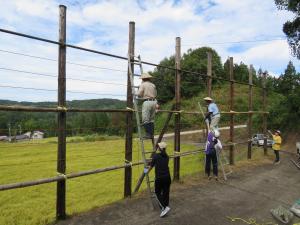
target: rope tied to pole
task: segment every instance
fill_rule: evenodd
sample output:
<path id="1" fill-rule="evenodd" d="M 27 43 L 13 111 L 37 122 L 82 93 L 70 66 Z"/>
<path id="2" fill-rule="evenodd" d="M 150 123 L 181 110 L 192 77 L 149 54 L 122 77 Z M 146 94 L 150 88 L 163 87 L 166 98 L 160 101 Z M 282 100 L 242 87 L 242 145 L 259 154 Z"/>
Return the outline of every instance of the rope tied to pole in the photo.
<path id="1" fill-rule="evenodd" d="M 126 111 L 127 110 L 134 112 L 136 110 L 132 109 L 134 108 L 126 107 Z"/>
<path id="2" fill-rule="evenodd" d="M 128 166 L 132 167 L 132 162 L 128 160 L 125 159 L 124 162 L 125 160 L 125 165 Z"/>
<path id="3" fill-rule="evenodd" d="M 66 180 L 67 180 L 67 175 L 62 173 L 57 172 L 57 176 L 65 178 L 63 179 Z"/>
<path id="4" fill-rule="evenodd" d="M 62 106 L 58 106 L 57 109 L 61 111 L 67 112 L 68 111 L 67 107 Z"/>

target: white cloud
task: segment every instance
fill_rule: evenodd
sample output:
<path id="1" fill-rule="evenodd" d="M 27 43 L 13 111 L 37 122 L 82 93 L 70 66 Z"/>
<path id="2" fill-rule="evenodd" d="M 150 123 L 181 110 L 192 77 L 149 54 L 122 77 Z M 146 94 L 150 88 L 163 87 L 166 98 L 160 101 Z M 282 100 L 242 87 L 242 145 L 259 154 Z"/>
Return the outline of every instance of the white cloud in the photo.
<path id="1" fill-rule="evenodd" d="M 182 40 L 182 53 L 191 48 L 206 46 L 210 43 L 273 38 L 279 35 L 284 36 L 282 32 L 282 24 L 293 16 L 289 12 L 277 10 L 273 0 L 214 0 L 212 5 L 212 0 L 191 0 L 174 2 L 170 0 L 144 1 L 134 1 L 100 0 L 90 2 L 86 1 L 67 6 L 68 41 L 73 44 L 123 56 L 127 56 L 128 32 L 128 21 L 136 21 L 136 54 L 141 54 L 142 59 L 156 63 L 165 58 L 175 53 L 175 37 L 180 36 Z M 0 0 L 0 27 L 14 30 L 56 40 L 58 32 L 58 5 L 69 1 L 59 0 L 55 1 L 49 0 L 14 0 L 8 1 Z M 261 67 L 273 74 L 279 74 L 283 72 L 288 62 L 291 58 L 288 46 L 284 41 L 271 41 L 234 44 L 210 44 L 221 56 L 224 62 L 228 56 L 233 56 L 236 63 L 242 61 L 247 64 L 252 64 L 256 67 Z M 76 63 L 120 70 L 114 71 L 84 67 L 67 64 L 67 76 L 75 78 L 102 81 L 107 83 L 114 82 L 126 84 L 126 61 L 119 60 L 91 53 L 68 49 L 67 54 L 67 60 Z M 0 33 L 0 49 L 8 50 L 57 59 L 57 46 Z M 57 63 L 19 56 L 1 52 L 0 57 L 0 67 L 15 68 L 42 73 L 57 74 Z M 0 71 L 0 82 L 8 82 L 15 85 L 56 88 L 56 80 L 50 82 L 49 78 L 42 77 L 31 81 L 32 76 L 17 73 Z M 124 94 L 126 90 L 122 86 L 67 80 L 68 89 L 86 92 Z M 13 96 L 11 91 L 8 96 L 1 91 L 0 99 L 8 97 L 17 100 L 46 100 L 57 96 L 52 93 L 36 96 L 34 91 L 25 91 L 29 94 Z M 68 98 L 95 98 L 100 97 L 81 94 L 68 94 Z M 292 60 L 300 71 L 299 61 Z M 153 67 L 145 67 L 146 71 Z"/>

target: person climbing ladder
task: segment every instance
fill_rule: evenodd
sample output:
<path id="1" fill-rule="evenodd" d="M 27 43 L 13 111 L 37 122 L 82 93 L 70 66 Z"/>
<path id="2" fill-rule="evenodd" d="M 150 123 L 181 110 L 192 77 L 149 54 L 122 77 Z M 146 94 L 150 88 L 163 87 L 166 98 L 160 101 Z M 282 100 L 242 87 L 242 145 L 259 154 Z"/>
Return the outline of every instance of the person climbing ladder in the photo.
<path id="1" fill-rule="evenodd" d="M 140 78 L 142 81 L 141 85 L 139 86 L 138 93 L 137 93 L 139 97 L 143 99 L 142 112 L 142 123 L 144 128 L 146 132 L 146 134 L 145 138 L 152 139 L 153 139 L 154 133 L 154 122 L 157 104 L 157 100 L 156 99 L 157 93 L 156 86 L 150 81 L 153 77 L 148 73 L 143 73 Z"/>
<path id="2" fill-rule="evenodd" d="M 207 119 L 209 123 L 209 127 L 212 131 L 212 129 L 218 129 L 218 124 L 220 120 L 220 113 L 218 107 L 211 97 L 205 97 L 204 99 L 207 105 L 207 112 L 205 118 L 206 121 Z"/>

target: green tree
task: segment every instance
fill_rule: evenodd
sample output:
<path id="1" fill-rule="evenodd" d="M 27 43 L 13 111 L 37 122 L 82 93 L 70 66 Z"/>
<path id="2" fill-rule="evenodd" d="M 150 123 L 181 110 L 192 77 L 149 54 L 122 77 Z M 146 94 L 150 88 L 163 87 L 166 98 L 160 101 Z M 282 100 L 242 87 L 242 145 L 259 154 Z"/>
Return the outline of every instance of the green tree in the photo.
<path id="1" fill-rule="evenodd" d="M 278 80 L 278 91 L 285 94 L 293 92 L 294 89 L 299 86 L 299 74 L 297 74 L 296 70 L 292 62 L 290 61 L 287 66 L 286 70 L 285 70 L 284 74 L 281 75 Z"/>
<path id="2" fill-rule="evenodd" d="M 212 52 L 212 58 L 213 76 L 224 77 L 224 72 L 220 57 L 214 49 L 207 47 L 202 47 L 194 50 L 190 49 L 183 55 L 181 61 L 181 67 L 183 71 L 181 75 L 181 94 L 183 98 L 189 98 L 203 90 L 206 84 L 207 64 L 207 52 Z M 164 103 L 173 99 L 175 95 L 175 71 L 169 69 L 158 67 L 151 73 L 154 77 L 154 82 L 157 87 L 158 93 L 158 100 Z M 168 58 L 163 59 L 160 63 L 160 65 L 175 68 L 175 59 L 173 55 Z M 183 72 L 185 71 L 191 71 L 196 73 Z"/>
<path id="3" fill-rule="evenodd" d="M 293 55 L 295 55 L 299 60 L 300 58 L 300 9 L 300 0 L 275 0 L 275 3 L 280 10 L 287 10 L 295 14 L 295 15 L 294 19 L 283 24 L 283 31 L 286 35 L 288 39 L 288 42 L 292 51 Z"/>

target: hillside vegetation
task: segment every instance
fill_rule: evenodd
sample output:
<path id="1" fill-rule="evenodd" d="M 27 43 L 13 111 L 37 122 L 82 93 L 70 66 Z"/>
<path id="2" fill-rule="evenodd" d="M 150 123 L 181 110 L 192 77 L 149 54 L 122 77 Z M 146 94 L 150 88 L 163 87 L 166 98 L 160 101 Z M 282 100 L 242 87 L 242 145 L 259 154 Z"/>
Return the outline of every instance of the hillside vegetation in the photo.
<path id="1" fill-rule="evenodd" d="M 300 127 L 300 76 L 290 61 L 285 71 L 281 76 L 277 78 L 267 75 L 266 84 L 268 90 L 267 105 L 267 109 L 270 113 L 268 119 L 268 127 L 271 129 L 279 129 L 294 130 Z M 208 47 L 204 47 L 192 50 L 191 48 L 182 58 L 182 69 L 197 72 L 200 74 L 183 72 L 181 79 L 182 109 L 188 111 L 199 111 L 198 102 L 204 107 L 202 98 L 206 96 L 206 77 L 201 75 L 206 74 L 207 56 L 208 51 L 212 52 L 212 58 L 213 76 L 221 78 L 228 78 L 229 65 L 228 60 L 222 65 L 220 57 L 216 51 Z M 125 132 L 126 122 L 126 118 L 124 113 L 68 113 L 67 122 L 67 136 L 98 134 L 113 135 L 123 136 Z M 11 127 L 12 135 L 27 131 L 38 130 L 44 131 L 47 137 L 56 136 L 57 130 L 56 113 L 0 112 L 0 135 L 8 135 L 8 127 Z M 174 98 L 174 71 L 159 67 L 151 72 L 154 78 L 153 81 L 157 86 L 159 103 L 162 109 L 170 109 Z M 67 107 L 84 108 L 120 108 L 124 109 L 126 106 L 126 102 L 114 99 L 94 99 L 90 100 L 67 101 Z M 212 96 L 222 111 L 229 111 L 229 83 L 225 81 L 213 79 L 213 87 Z M 234 111 L 248 111 L 248 86 L 239 84 L 235 84 Z M 242 61 L 238 64 L 234 64 L 234 79 L 241 82 L 248 83 L 248 67 Z M 201 116 L 188 115 L 182 115 L 182 129 L 197 128 L 198 124 L 203 124 Z M 4 100 L 0 100 L 0 105 L 20 105 L 31 106 L 52 107 L 56 107 L 56 102 L 41 102 L 37 103 L 25 102 L 16 102 Z M 262 89 L 254 86 L 253 106 L 255 111 L 262 110 Z M 262 68 L 254 72 L 253 79 L 254 84 L 258 86 L 262 86 L 263 74 Z M 166 115 L 161 113 L 157 115 L 156 133 L 162 128 Z M 162 60 L 160 64 L 165 66 L 174 67 L 174 55 Z M 246 122 L 248 115 L 235 115 L 235 121 L 237 124 Z M 261 115 L 254 115 L 254 124 L 256 130 L 260 130 L 261 119 Z M 229 116 L 224 114 L 220 125 L 227 124 Z M 172 121 L 170 129 L 172 129 Z"/>

